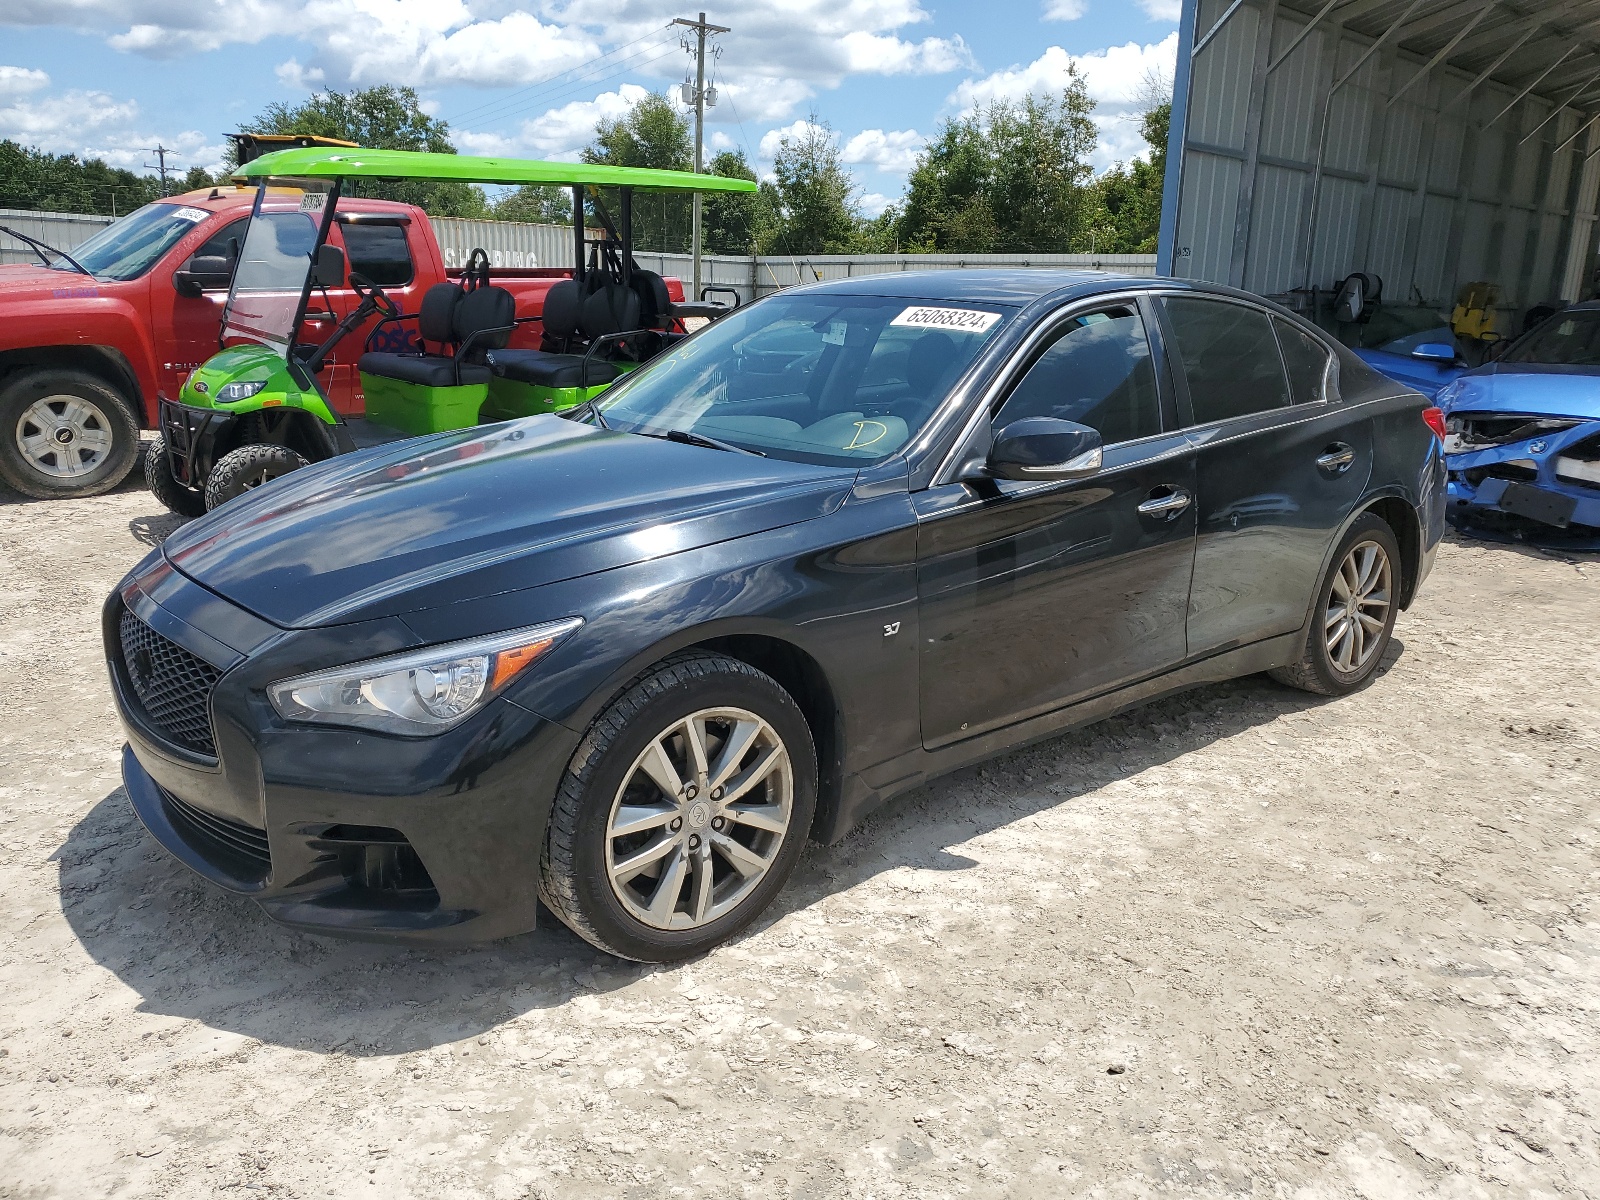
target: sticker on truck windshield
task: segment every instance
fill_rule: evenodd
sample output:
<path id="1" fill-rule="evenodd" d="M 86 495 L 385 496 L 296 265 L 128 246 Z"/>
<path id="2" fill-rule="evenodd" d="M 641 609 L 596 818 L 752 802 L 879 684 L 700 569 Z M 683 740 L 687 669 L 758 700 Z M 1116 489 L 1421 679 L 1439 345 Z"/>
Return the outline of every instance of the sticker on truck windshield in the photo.
<path id="1" fill-rule="evenodd" d="M 209 215 L 206 209 L 185 206 L 178 208 L 174 214 L 176 218 L 194 222 L 204 221 Z"/>
<path id="2" fill-rule="evenodd" d="M 1000 314 L 983 311 L 924 306 L 906 308 L 890 322 L 891 326 L 946 330 L 960 332 L 985 332 L 1000 319 Z"/>
<path id="3" fill-rule="evenodd" d="M 321 213 L 326 205 L 326 194 L 319 192 L 311 192 L 301 195 L 299 210 L 304 213 Z"/>

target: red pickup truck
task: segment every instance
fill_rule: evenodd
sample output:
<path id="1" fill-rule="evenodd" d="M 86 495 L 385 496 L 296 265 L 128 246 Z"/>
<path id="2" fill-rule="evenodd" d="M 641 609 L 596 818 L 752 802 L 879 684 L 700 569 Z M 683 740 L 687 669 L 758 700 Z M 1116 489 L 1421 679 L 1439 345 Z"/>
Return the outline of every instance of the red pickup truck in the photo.
<path id="1" fill-rule="evenodd" d="M 217 351 L 221 316 L 255 190 L 225 187 L 198 191 L 149 204 L 121 219 L 68 253 L 40 250 L 48 265 L 0 265 L 0 480 L 26 495 L 43 498 L 90 496 L 118 486 L 136 464 L 140 429 L 155 425 L 159 392 L 176 397 L 187 374 Z M 407 312 L 415 312 L 426 289 L 451 275 L 426 215 L 416 207 L 383 201 L 342 199 L 334 241 L 344 249 L 350 269 L 377 283 Z M 539 316 L 548 287 L 573 273 L 564 267 L 493 270 L 494 282 L 514 293 L 519 321 Z M 350 415 L 364 411 L 356 363 L 365 341 L 358 333 L 344 340 L 323 382 L 336 409 Z M 302 337 L 316 342 L 358 302 L 352 290 L 328 289 L 326 308 L 312 300 Z M 538 348 L 539 325 L 533 321 L 520 326 L 510 344 Z M 673 300 L 682 301 L 681 283 L 667 281 Z"/>

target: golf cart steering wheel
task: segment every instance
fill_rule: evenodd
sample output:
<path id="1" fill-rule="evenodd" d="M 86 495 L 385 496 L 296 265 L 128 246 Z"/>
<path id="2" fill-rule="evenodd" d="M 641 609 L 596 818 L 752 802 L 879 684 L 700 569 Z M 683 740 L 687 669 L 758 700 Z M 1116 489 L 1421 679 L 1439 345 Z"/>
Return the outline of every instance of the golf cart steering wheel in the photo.
<path id="1" fill-rule="evenodd" d="M 399 306 L 385 294 L 379 286 L 360 274 L 352 272 L 347 276 L 351 288 L 363 302 L 370 302 L 385 319 L 394 319 L 402 315 Z"/>

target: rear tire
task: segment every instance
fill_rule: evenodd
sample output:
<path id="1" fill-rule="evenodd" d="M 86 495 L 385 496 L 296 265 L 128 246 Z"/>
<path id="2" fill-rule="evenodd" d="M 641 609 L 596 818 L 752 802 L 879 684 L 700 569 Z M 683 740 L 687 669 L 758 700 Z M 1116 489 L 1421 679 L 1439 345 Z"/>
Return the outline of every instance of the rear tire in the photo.
<path id="1" fill-rule="evenodd" d="M 1357 518 L 1340 542 L 1320 586 L 1302 658 L 1296 663 L 1269 671 L 1274 679 L 1291 687 L 1325 696 L 1343 696 L 1364 685 L 1378 668 L 1388 646 L 1397 614 L 1401 564 L 1398 542 L 1389 524 L 1368 512 Z"/>
<path id="2" fill-rule="evenodd" d="M 813 739 L 804 717 L 789 694 L 773 679 L 746 663 L 716 654 L 693 652 L 669 659 L 640 676 L 596 718 L 568 764 L 554 803 L 540 864 L 540 894 L 547 907 L 578 935 L 608 953 L 636 961 L 671 962 L 699 955 L 734 936 L 761 914 L 789 877 L 807 838 L 816 801 L 817 771 Z"/>
<path id="3" fill-rule="evenodd" d="M 45 368 L 17 373 L 0 385 L 0 480 L 27 496 L 43 499 L 88 497 L 106 492 L 120 485 L 136 465 L 139 445 L 138 421 L 127 400 L 102 380 L 86 372 L 69 369 Z"/>
<path id="4" fill-rule="evenodd" d="M 228 453 L 214 464 L 205 484 L 205 510 L 209 511 L 224 503 L 275 479 L 307 465 L 309 461 L 284 445 L 258 443 L 243 446 Z"/>
<path id="5" fill-rule="evenodd" d="M 163 434 L 158 434 L 146 448 L 144 471 L 146 483 L 155 498 L 174 514 L 190 518 L 201 516 L 207 510 L 204 495 L 183 485 L 173 476 L 167 457 Z"/>

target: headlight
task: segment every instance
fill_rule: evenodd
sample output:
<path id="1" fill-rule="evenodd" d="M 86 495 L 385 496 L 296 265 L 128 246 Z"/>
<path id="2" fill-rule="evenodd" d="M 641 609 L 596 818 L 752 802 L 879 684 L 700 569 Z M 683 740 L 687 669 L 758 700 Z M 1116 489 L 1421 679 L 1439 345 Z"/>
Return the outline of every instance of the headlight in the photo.
<path id="1" fill-rule="evenodd" d="M 215 401 L 222 403 L 231 403 L 243 400 L 255 395 L 264 388 L 266 380 L 256 381 L 237 381 L 224 386 L 215 394 Z"/>
<path id="2" fill-rule="evenodd" d="M 436 646 L 287 679 L 268 686 L 268 697 L 279 714 L 290 721 L 368 728 L 415 736 L 441 732 L 459 723 L 584 621 L 576 617 L 487 637 Z"/>

